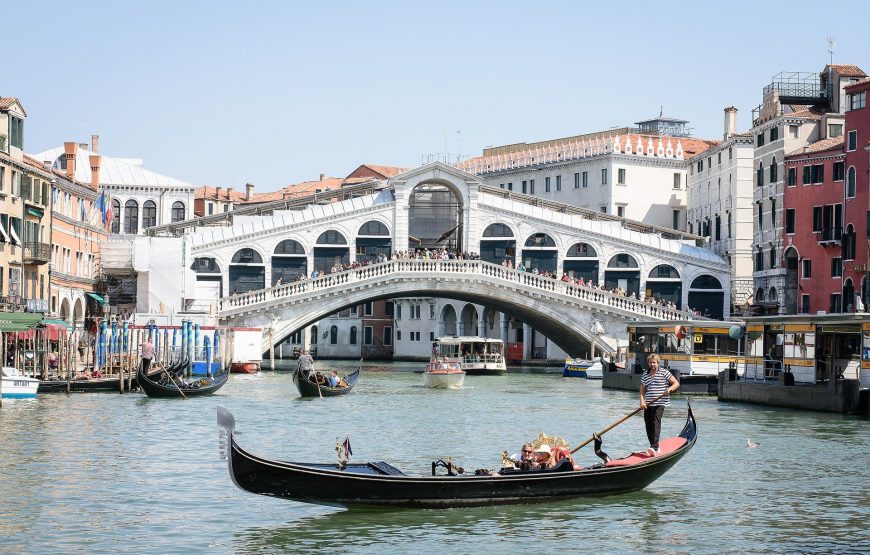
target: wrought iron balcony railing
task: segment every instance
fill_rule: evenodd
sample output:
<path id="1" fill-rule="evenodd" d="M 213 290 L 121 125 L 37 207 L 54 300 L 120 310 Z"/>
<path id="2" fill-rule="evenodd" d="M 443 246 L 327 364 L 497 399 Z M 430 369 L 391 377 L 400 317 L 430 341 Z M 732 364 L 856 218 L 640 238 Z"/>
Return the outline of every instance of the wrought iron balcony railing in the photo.
<path id="1" fill-rule="evenodd" d="M 25 242 L 23 249 L 23 264 L 44 264 L 49 262 L 51 257 L 51 245 L 46 243 L 38 242 Z"/>

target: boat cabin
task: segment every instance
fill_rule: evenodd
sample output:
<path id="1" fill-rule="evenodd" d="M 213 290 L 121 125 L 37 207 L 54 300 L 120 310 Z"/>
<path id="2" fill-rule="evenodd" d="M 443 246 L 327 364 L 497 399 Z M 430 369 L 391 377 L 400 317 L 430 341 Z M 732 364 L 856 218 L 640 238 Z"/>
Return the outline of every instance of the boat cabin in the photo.
<path id="1" fill-rule="evenodd" d="M 741 373 L 743 364 L 741 332 L 742 328 L 740 323 L 731 321 L 695 320 L 633 322 L 628 327 L 629 342 L 627 356 L 627 369 L 636 373 L 642 373 L 647 367 L 647 356 L 652 353 L 658 354 L 663 366 L 678 376 L 698 375 L 703 376 L 718 376 L 719 372 L 733 368 Z"/>
<path id="2" fill-rule="evenodd" d="M 440 356 L 458 360 L 464 364 L 490 363 L 495 364 L 504 363 L 504 344 L 502 340 L 498 339 L 475 337 L 443 337 L 438 339 L 437 352 Z"/>

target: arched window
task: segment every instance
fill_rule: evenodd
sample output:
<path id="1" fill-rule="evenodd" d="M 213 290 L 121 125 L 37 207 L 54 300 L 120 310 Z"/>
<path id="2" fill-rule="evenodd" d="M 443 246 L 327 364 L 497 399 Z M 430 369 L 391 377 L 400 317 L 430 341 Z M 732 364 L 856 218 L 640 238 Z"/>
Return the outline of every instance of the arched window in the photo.
<path id="1" fill-rule="evenodd" d="M 336 244 L 343 245 L 347 244 L 345 237 L 339 232 L 335 230 L 328 230 L 320 235 L 317 240 L 317 244 Z"/>
<path id="2" fill-rule="evenodd" d="M 513 237 L 514 235 L 510 227 L 505 224 L 499 223 L 495 223 L 490 225 L 484 230 L 483 237 Z"/>
<path id="3" fill-rule="evenodd" d="M 113 198 L 112 205 L 112 214 L 111 233 L 120 234 L 121 210 L 121 205 L 119 200 Z"/>
<path id="4" fill-rule="evenodd" d="M 608 268 L 620 269 L 635 268 L 639 267 L 635 259 L 630 254 L 622 253 L 612 257 L 608 263 Z"/>
<path id="5" fill-rule="evenodd" d="M 842 239 L 842 252 L 844 260 L 855 260 L 856 243 L 856 236 L 854 226 L 850 223 L 847 227 Z"/>
<path id="6" fill-rule="evenodd" d="M 177 201 L 173 203 L 171 211 L 171 222 L 173 223 L 185 220 L 185 207 L 184 203 L 180 201 Z"/>
<path id="7" fill-rule="evenodd" d="M 125 203 L 124 212 L 124 233 L 129 234 L 138 234 L 138 222 L 139 216 L 138 209 L 139 207 L 137 202 L 131 199 Z"/>
<path id="8" fill-rule="evenodd" d="M 190 268 L 196 273 L 221 273 L 221 270 L 215 258 L 209 257 L 196 257 Z"/>
<path id="9" fill-rule="evenodd" d="M 577 243 L 571 246 L 567 252 L 566 257 L 591 257 L 593 258 L 598 256 L 596 250 L 592 246 L 587 243 L 581 243 Z"/>
<path id="10" fill-rule="evenodd" d="M 300 243 L 292 239 L 288 239 L 280 242 L 276 247 L 273 254 L 282 255 L 304 255 L 306 254 L 304 249 Z"/>
<path id="11" fill-rule="evenodd" d="M 153 227 L 157 225 L 156 213 L 157 211 L 155 202 L 151 200 L 148 200 L 143 203 L 143 228 Z"/>
<path id="12" fill-rule="evenodd" d="M 650 273 L 648 278 L 657 279 L 679 279 L 680 277 L 679 272 L 672 266 L 663 264 L 655 267 Z"/>
<path id="13" fill-rule="evenodd" d="M 770 179 L 770 183 L 775 183 L 778 179 L 778 168 L 776 160 L 776 157 L 773 157 L 771 163 L 769 171 Z"/>
<path id="14" fill-rule="evenodd" d="M 776 288 L 772 287 L 771 287 L 768 293 L 768 298 L 770 302 L 776 302 L 778 298 Z"/>
<path id="15" fill-rule="evenodd" d="M 338 338 L 338 327 L 334 325 L 330 327 L 330 344 L 334 345 L 337 344 Z"/>
<path id="16" fill-rule="evenodd" d="M 255 250 L 251 248 L 242 248 L 233 255 L 231 262 L 233 264 L 262 264 L 263 262 L 261 255 Z"/>
<path id="17" fill-rule="evenodd" d="M 759 162 L 759 165 L 757 170 L 756 175 L 757 186 L 759 187 L 763 186 L 764 182 L 763 178 L 764 178 L 763 166 L 762 162 Z"/>
<path id="18" fill-rule="evenodd" d="M 759 303 L 764 302 L 765 298 L 764 291 L 762 288 L 759 288 L 756 293 L 755 300 L 756 303 Z"/>
<path id="19" fill-rule="evenodd" d="M 352 345 L 356 345 L 358 341 L 357 336 L 358 332 L 356 326 L 351 326 L 350 331 L 350 344 Z"/>
<path id="20" fill-rule="evenodd" d="M 376 236 L 389 236 L 390 234 L 388 228 L 381 222 L 373 220 L 365 223 L 360 228 L 357 235 Z"/>
<path id="21" fill-rule="evenodd" d="M 853 282 L 851 278 L 847 278 L 844 283 L 842 293 L 842 297 L 843 299 L 842 304 L 844 312 L 855 312 L 855 292 Z"/>
<path id="22" fill-rule="evenodd" d="M 525 243 L 525 247 L 555 247 L 556 245 L 553 239 L 548 234 L 542 233 L 536 233 L 530 236 L 529 236 Z"/>
<path id="23" fill-rule="evenodd" d="M 856 192 L 856 171 L 854 166 L 850 166 L 847 173 L 846 188 L 846 197 L 851 198 L 855 196 Z"/>
<path id="24" fill-rule="evenodd" d="M 722 289 L 720 281 L 716 278 L 710 275 L 705 274 L 698 277 L 694 279 L 691 285 L 691 289 Z M 763 297 L 763 291 L 759 290 L 762 294 Z"/>

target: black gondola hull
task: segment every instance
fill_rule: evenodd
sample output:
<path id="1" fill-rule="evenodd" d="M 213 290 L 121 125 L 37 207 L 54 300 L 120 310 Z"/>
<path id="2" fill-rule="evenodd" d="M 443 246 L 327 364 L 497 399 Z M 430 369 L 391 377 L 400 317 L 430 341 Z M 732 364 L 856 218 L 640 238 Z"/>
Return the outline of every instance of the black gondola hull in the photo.
<path id="1" fill-rule="evenodd" d="M 690 409 L 685 428 L 680 435 L 687 441 L 675 451 L 627 466 L 599 466 L 580 470 L 515 472 L 494 476 L 437 476 L 411 477 L 400 473 L 391 475 L 382 470 L 396 470 L 383 463 L 351 464 L 342 471 L 335 465 L 305 464 L 267 460 L 251 454 L 240 448 L 230 432 L 228 445 L 229 470 L 235 485 L 248 492 L 303 502 L 343 506 L 379 506 L 445 508 L 505 504 L 541 502 L 574 497 L 614 495 L 643 489 L 664 474 L 690 450 L 696 441 L 695 421 Z"/>
<path id="2" fill-rule="evenodd" d="M 214 383 L 204 387 L 185 389 L 180 390 L 176 387 L 163 385 L 154 381 L 145 375 L 140 367 L 137 373 L 138 384 L 148 397 L 163 398 L 171 398 L 194 397 L 210 395 L 217 391 L 228 381 L 230 371 L 226 370 L 221 374 L 214 377 Z M 175 377 L 179 368 L 187 363 L 182 362 L 166 370 Z"/>
<path id="3" fill-rule="evenodd" d="M 68 391 L 73 392 L 94 392 L 99 391 L 120 392 L 119 377 L 110 377 L 108 378 L 97 378 L 85 380 L 71 380 L 68 382 L 65 380 L 44 380 L 39 383 L 38 393 L 64 393 Z M 130 380 L 132 390 L 138 388 L 138 377 L 134 375 Z M 127 377 L 125 381 L 124 389 L 127 390 Z"/>
<path id="4" fill-rule="evenodd" d="M 318 386 L 318 384 L 310 380 L 298 371 L 293 371 L 293 380 L 301 397 L 329 397 L 345 395 L 349 393 L 353 388 L 358 380 L 361 367 L 345 378 L 346 387 L 331 387 L 323 385 Z"/>

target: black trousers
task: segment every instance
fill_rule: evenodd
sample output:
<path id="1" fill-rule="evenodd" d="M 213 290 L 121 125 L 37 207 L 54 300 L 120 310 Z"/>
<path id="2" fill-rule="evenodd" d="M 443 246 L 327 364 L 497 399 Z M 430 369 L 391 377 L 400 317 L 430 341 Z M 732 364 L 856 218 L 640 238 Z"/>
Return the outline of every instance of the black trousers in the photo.
<path id="1" fill-rule="evenodd" d="M 653 406 L 651 407 L 647 407 L 644 411 L 644 418 L 647 436 L 651 447 L 655 449 L 659 449 L 659 439 L 661 427 L 661 421 L 665 406 Z"/>
<path id="2" fill-rule="evenodd" d="M 150 369 L 151 363 L 151 359 L 149 358 L 142 358 L 141 360 L 142 370 L 143 368 L 143 373 L 147 374 Z"/>

